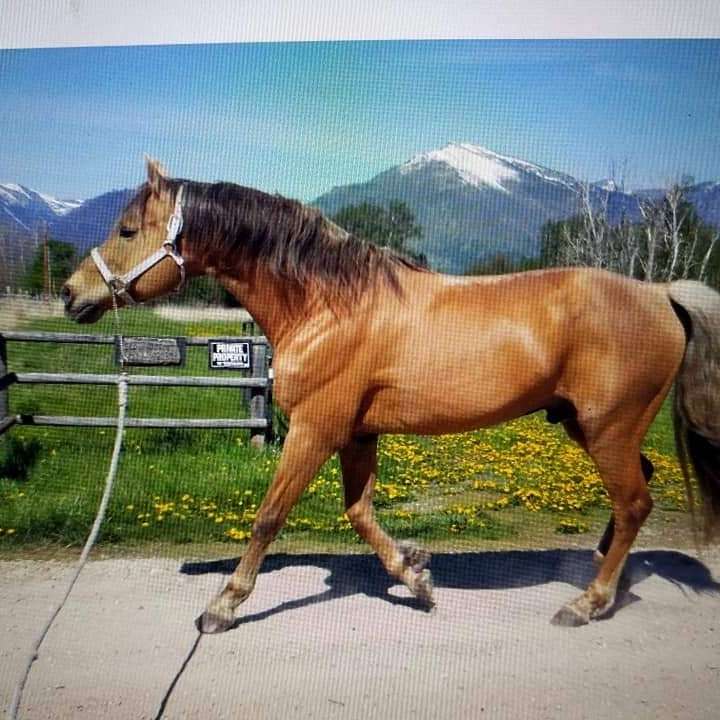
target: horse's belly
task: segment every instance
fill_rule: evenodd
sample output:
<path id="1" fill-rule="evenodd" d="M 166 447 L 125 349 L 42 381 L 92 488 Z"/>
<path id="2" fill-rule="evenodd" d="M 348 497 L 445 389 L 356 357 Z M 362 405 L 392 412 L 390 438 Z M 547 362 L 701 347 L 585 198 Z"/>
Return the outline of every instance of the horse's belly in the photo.
<path id="1" fill-rule="evenodd" d="M 559 371 L 558 351 L 521 323 L 489 324 L 480 331 L 471 332 L 467 325 L 447 324 L 445 334 L 435 335 L 436 343 L 411 339 L 395 357 L 396 363 L 379 371 L 374 386 L 366 396 L 360 416 L 361 429 L 370 432 L 404 432 L 426 434 L 457 432 L 495 424 L 540 408 L 549 401 L 553 394 Z"/>
<path id="2" fill-rule="evenodd" d="M 470 388 L 459 383 L 454 386 L 450 383 L 413 389 L 384 388 L 375 392 L 366 410 L 359 419 L 357 431 L 364 433 L 397 433 L 438 434 L 465 431 L 481 427 L 487 427 L 541 408 L 553 397 L 550 384 L 540 383 L 531 388 L 513 391 L 495 386 Z"/>

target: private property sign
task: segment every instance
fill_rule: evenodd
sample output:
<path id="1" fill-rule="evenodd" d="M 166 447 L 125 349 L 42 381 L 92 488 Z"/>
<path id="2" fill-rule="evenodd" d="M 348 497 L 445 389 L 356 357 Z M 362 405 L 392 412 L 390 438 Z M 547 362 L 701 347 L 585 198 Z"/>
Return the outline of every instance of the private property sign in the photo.
<path id="1" fill-rule="evenodd" d="M 252 347 L 250 341 L 243 341 L 232 339 L 211 339 L 208 344 L 209 346 L 209 369 L 251 369 L 252 365 Z"/>

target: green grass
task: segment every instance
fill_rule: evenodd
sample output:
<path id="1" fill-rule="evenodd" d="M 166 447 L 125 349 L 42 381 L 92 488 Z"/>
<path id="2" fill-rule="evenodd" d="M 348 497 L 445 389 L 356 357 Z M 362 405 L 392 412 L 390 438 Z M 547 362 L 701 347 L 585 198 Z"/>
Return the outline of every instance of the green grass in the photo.
<path id="1" fill-rule="evenodd" d="M 434 438 L 396 436 L 381 439 L 376 505 L 381 523 L 394 536 L 415 538 L 434 544 L 558 544 L 564 542 L 591 542 L 609 517 L 606 494 L 589 461 L 558 427 L 548 425 L 539 414 L 484 431 Z M 247 430 L 150 430 L 128 429 L 115 490 L 100 538 L 101 545 L 126 548 L 188 543 L 244 542 L 279 459 L 280 449 L 272 446 L 260 452 L 249 447 Z M 75 546 L 82 544 L 93 521 L 103 487 L 114 438 L 114 429 L 16 427 L 0 439 L 0 549 Z M 292 513 L 282 534 L 286 540 L 348 546 L 359 542 L 344 516 L 339 464 L 335 458 L 326 464 Z M 138 417 L 231 417 L 246 414 L 240 390 L 133 387 L 130 392 L 130 415 Z M 12 386 L 10 411 L 49 414 L 116 415 L 116 389 L 79 386 Z M 109 346 L 45 345 L 9 343 L 10 370 L 116 372 Z M 684 506 L 684 491 L 675 459 L 671 422 L 666 406 L 651 429 L 646 448 L 658 470 L 652 484 L 661 522 L 678 517 Z M 161 320 L 146 308 L 122 313 L 124 333 L 142 335 L 236 335 L 241 329 L 227 323 L 180 323 Z M 85 329 L 61 319 L 33 323 L 30 329 L 113 334 L 111 317 Z M 208 374 L 205 348 L 188 348 L 188 363 L 183 369 L 150 369 L 150 373 Z"/>

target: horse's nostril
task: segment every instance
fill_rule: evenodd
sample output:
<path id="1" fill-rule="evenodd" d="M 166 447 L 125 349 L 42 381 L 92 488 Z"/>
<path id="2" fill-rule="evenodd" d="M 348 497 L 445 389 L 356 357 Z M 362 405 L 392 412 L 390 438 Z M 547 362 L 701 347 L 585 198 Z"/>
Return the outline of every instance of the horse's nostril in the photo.
<path id="1" fill-rule="evenodd" d="M 60 297 L 66 308 L 69 308 L 73 301 L 73 295 L 72 291 L 68 285 L 64 285 L 60 292 Z"/>

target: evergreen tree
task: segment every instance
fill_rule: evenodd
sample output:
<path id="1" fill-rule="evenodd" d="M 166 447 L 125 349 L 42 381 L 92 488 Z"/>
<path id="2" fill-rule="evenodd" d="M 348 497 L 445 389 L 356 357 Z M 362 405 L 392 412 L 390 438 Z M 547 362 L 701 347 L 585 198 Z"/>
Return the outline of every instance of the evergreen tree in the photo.
<path id="1" fill-rule="evenodd" d="M 76 262 L 76 250 L 71 244 L 51 239 L 47 240 L 49 260 L 50 278 L 50 285 L 57 291 L 74 270 Z M 25 287 L 32 292 L 41 293 L 45 291 L 45 243 L 40 243 L 37 247 L 25 279 Z"/>
<path id="2" fill-rule="evenodd" d="M 404 202 L 393 200 L 386 207 L 369 203 L 345 206 L 332 217 L 332 221 L 350 233 L 382 247 L 387 247 L 399 253 L 406 255 L 423 264 L 427 264 L 426 258 L 421 254 L 414 251 L 408 246 L 409 242 L 422 236 L 422 228 L 415 221 L 414 214 Z"/>
<path id="3" fill-rule="evenodd" d="M 517 258 L 501 252 L 495 254 L 471 264 L 468 268 L 465 274 L 472 275 L 497 275 L 528 271 L 542 268 L 543 266 L 539 258 L 523 257 Z"/>

